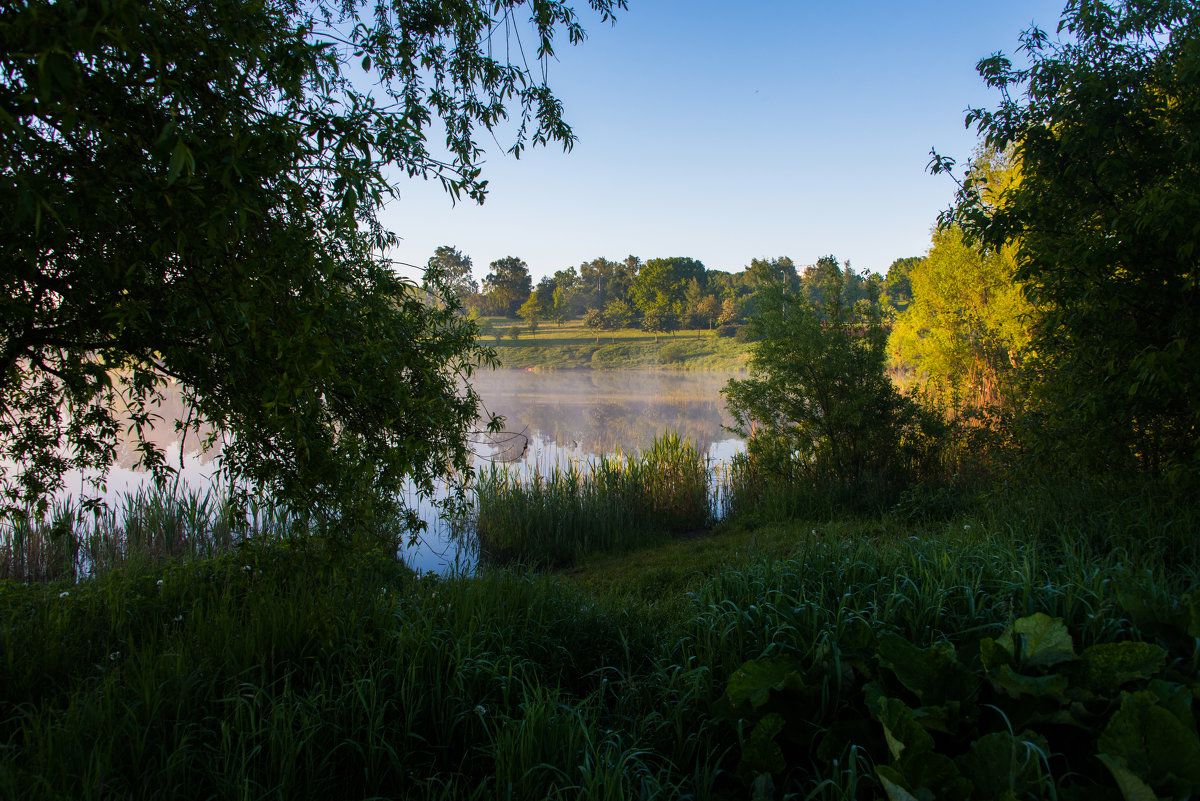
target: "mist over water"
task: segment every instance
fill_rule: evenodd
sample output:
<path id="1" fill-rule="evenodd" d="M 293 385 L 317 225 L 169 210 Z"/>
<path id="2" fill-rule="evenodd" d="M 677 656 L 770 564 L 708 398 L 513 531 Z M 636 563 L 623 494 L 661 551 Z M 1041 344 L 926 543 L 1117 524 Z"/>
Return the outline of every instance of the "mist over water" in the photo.
<path id="1" fill-rule="evenodd" d="M 713 372 L 673 372 L 654 370 L 585 370 L 543 372 L 504 370 L 476 373 L 472 380 L 483 401 L 486 415 L 504 416 L 503 433 L 491 435 L 481 430 L 471 438 L 477 468 L 498 462 L 529 469 L 546 470 L 569 461 L 588 461 L 602 454 L 633 453 L 648 447 L 657 435 L 673 431 L 697 444 L 715 465 L 726 462 L 744 447 L 742 441 L 722 427 L 731 423 L 719 391 L 733 374 Z M 178 469 L 181 482 L 193 489 L 206 490 L 217 470 L 216 451 L 201 451 L 201 438 L 193 433 L 181 442 L 172 421 L 185 413 L 177 393 L 171 393 L 159 411 L 164 420 L 150 437 L 167 452 L 168 462 Z M 401 551 L 407 564 L 419 570 L 443 571 L 473 566 L 475 556 L 462 548 L 430 499 L 420 499 L 409 493 L 409 500 L 429 526 L 420 543 Z M 138 455 L 128 443 L 120 444 L 117 465 L 107 474 L 105 498 L 110 501 L 149 482 L 147 474 L 132 469 Z M 88 490 L 81 475 L 68 476 L 66 494 L 78 496 Z"/>
<path id="2" fill-rule="evenodd" d="M 665 431 L 674 431 L 697 444 L 703 450 L 725 446 L 735 437 L 722 428 L 731 422 L 719 392 L 731 374 L 670 372 L 647 370 L 577 370 L 550 372 L 495 371 L 478 375 L 475 384 L 489 413 L 505 417 L 504 434 L 494 437 L 479 436 L 477 453 L 504 460 L 518 459 L 527 444 L 529 453 L 565 452 L 585 457 L 622 451 L 629 452 L 643 449 Z"/>

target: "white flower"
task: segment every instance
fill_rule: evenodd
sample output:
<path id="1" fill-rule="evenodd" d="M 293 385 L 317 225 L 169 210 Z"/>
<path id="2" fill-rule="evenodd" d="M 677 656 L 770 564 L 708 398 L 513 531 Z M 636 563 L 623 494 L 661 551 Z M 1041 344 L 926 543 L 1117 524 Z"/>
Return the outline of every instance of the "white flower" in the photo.
<path id="1" fill-rule="evenodd" d="M 252 569 L 250 565 L 245 565 L 243 569 L 247 572 L 250 572 Z"/>
<path id="2" fill-rule="evenodd" d="M 964 524 L 963 529 L 965 531 L 966 531 L 970 530 L 971 526 L 968 524 Z"/>
<path id="3" fill-rule="evenodd" d="M 115 651 L 110 653 L 109 657 L 110 661 L 116 661 L 120 656 L 120 651 Z"/>
<path id="4" fill-rule="evenodd" d="M 164 584 L 164 580 L 162 579 L 158 579 L 160 580 L 157 580 L 156 585 L 161 588 Z"/>
<path id="5" fill-rule="evenodd" d="M 482 705 L 477 705 L 474 709 L 475 714 L 481 718 L 485 716 L 487 712 L 486 708 Z"/>
<path id="6" fill-rule="evenodd" d="M 69 591 L 64 591 L 60 593 L 58 597 L 61 599 L 61 598 L 65 598 L 69 596 Z"/>

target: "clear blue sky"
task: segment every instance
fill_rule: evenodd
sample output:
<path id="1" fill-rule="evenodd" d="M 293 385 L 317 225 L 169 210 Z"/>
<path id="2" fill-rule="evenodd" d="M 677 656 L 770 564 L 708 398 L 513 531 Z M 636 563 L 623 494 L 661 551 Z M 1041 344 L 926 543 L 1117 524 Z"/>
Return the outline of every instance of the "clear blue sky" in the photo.
<path id="1" fill-rule="evenodd" d="M 516 162 L 493 143 L 484 170 L 491 189 L 486 204 L 451 203 L 437 185 L 406 180 L 383 220 L 404 239 L 391 257 L 422 266 L 438 245 L 454 245 L 473 259 L 476 277 L 483 278 L 491 261 L 511 254 L 527 261 L 534 278 L 595 258 L 691 256 L 713 269 L 739 271 L 754 257 L 789 256 L 802 265 L 830 253 L 857 269 L 884 272 L 895 258 L 924 254 L 937 212 L 949 204 L 954 188 L 949 178 L 926 173 L 930 147 L 965 162 L 977 140 L 962 124 L 967 106 L 994 106 L 998 98 L 975 73 L 976 61 L 999 50 L 1014 55 L 1019 33 L 1034 22 L 1053 33 L 1064 0 L 944 1 L 848 0 L 832 3 L 803 0 L 632 0 L 613 28 L 580 10 L 590 38 L 578 48 L 561 43 L 549 77 L 580 140 L 569 154 L 557 148 L 529 151 Z"/>

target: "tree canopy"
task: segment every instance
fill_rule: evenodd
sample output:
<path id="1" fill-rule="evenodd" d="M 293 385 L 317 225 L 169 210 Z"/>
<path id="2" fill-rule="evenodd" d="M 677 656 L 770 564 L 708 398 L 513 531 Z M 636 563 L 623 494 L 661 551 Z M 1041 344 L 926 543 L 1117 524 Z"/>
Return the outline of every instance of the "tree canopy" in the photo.
<path id="1" fill-rule="evenodd" d="M 749 327 L 760 340 L 753 348 L 748 379 L 731 379 L 723 390 L 737 433 L 748 438 L 749 453 L 766 471 L 789 481 L 837 483 L 851 485 L 868 480 L 876 482 L 902 477 L 924 460 L 925 422 L 912 401 L 901 395 L 885 373 L 886 341 L 878 281 L 868 284 L 869 297 L 849 303 L 844 299 L 847 282 L 853 282 L 854 274 L 830 256 L 821 258 L 809 275 L 821 277 L 820 291 L 808 292 L 793 290 L 783 278 L 763 288 Z"/>
<path id="2" fill-rule="evenodd" d="M 953 225 L 935 231 L 931 248 L 925 258 L 896 261 L 885 283 L 903 303 L 903 310 L 897 315 L 889 341 L 894 360 L 920 372 L 931 395 L 948 409 L 994 415 L 1011 411 L 1016 400 L 1017 367 L 1023 360 L 1036 314 L 1016 282 L 1015 245 L 986 249 L 965 241 L 961 230 Z M 1000 195 L 1020 177 L 1013 160 L 996 154 L 982 154 L 975 164 L 979 170 L 988 169 L 988 194 Z"/>
<path id="3" fill-rule="evenodd" d="M 968 116 L 992 151 L 1012 150 L 1020 164 L 1021 179 L 989 198 L 986 171 L 969 164 L 954 208 L 945 216 L 986 249 L 1016 246 L 1016 278 L 1040 314 L 1033 333 L 1030 364 L 1041 414 L 1029 420 L 1032 442 L 1071 453 L 1096 468 L 1176 469 L 1200 464 L 1200 280 L 1200 16 L 1195 3 L 1181 0 L 1071 1 L 1065 10 L 1057 40 L 1035 27 L 1022 36 L 1023 67 L 1001 54 L 980 61 L 979 71 L 1003 96 L 996 108 L 972 110 Z M 934 170 L 951 169 L 952 161 L 935 156 Z"/>
<path id="4" fill-rule="evenodd" d="M 113 460 L 119 429 L 133 431 L 145 466 L 165 476 L 164 455 L 143 436 L 168 381 L 178 383 L 194 416 L 177 424 L 195 431 L 205 421 L 225 436 L 222 468 L 227 476 L 324 515 L 370 519 L 402 510 L 396 493 L 406 476 L 431 493 L 434 479 L 468 467 L 464 436 L 478 418 L 478 398 L 461 379 L 489 355 L 475 343 L 474 327 L 456 314 L 456 293 L 441 285 L 444 303 L 422 303 L 422 293 L 394 275 L 384 254 L 396 238 L 376 220 L 396 173 L 439 181 L 455 197 L 483 198 L 479 135 L 509 135 L 514 155 L 531 145 L 574 140 L 542 72 L 493 43 L 526 10 L 542 64 L 554 57 L 557 35 L 577 44 L 585 35 L 572 7 L 559 0 L 516 2 L 267 2 L 191 4 L 170 0 L 33 0 L 0 8 L 0 263 L 0 478 L 5 514 L 18 514 L 56 489 L 69 468 L 104 470 Z M 606 22 L 625 0 L 587 0 Z M 445 153 L 430 150 L 425 134 L 436 125 L 445 131 Z"/>

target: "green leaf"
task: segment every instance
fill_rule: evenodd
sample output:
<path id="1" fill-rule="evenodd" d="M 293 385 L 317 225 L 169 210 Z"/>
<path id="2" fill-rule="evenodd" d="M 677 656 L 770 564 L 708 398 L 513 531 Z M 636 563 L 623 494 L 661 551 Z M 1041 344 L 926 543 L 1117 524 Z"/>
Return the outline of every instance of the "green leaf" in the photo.
<path id="1" fill-rule="evenodd" d="M 1132 772 L 1128 768 L 1121 759 L 1102 753 L 1096 756 L 1108 769 L 1113 776 L 1125 801 L 1159 801 L 1154 791 Z"/>
<path id="2" fill-rule="evenodd" d="M 930 734 L 916 720 L 912 710 L 901 701 L 877 694 L 869 703 L 873 716 L 883 726 L 885 738 L 893 758 L 898 760 L 907 754 L 926 752 L 932 751 L 934 743 Z"/>
<path id="3" fill-rule="evenodd" d="M 980 642 L 980 649 L 981 661 L 986 671 L 990 671 L 994 668 L 1002 665 L 1013 666 L 1014 662 L 1010 639 L 1008 647 L 1002 645 L 992 638 L 983 638 Z"/>
<path id="4" fill-rule="evenodd" d="M 783 729 L 786 721 L 777 713 L 769 713 L 756 724 L 745 741 L 737 770 L 738 775 L 748 780 L 765 773 L 781 773 L 787 766 L 783 753 L 775 738 Z"/>
<path id="5" fill-rule="evenodd" d="M 1193 592 L 1184 595 L 1182 599 L 1184 604 L 1188 611 L 1188 621 L 1187 634 L 1191 637 L 1200 639 L 1200 592 Z"/>
<path id="6" fill-rule="evenodd" d="M 976 789 L 975 799 L 1007 799 L 1043 795 L 1036 792 L 1041 780 L 1042 771 L 1039 763 L 1049 752 L 1049 746 L 1043 737 L 1026 731 L 1019 738 L 1008 732 L 995 732 L 985 735 L 971 744 L 970 751 L 959 759 L 958 763 L 965 777 L 971 780 Z"/>
<path id="7" fill-rule="evenodd" d="M 877 766 L 876 774 L 884 788 L 890 801 L 921 801 L 901 785 L 903 779 L 898 772 L 888 766 Z"/>
<path id="8" fill-rule="evenodd" d="M 1121 706 L 1108 723 L 1098 741 L 1100 752 L 1121 760 L 1135 775 L 1153 785 L 1176 779 L 1190 783 L 1192 792 L 1200 790 L 1200 740 L 1194 727 L 1189 728 L 1175 715 L 1158 703 L 1158 696 L 1152 691 L 1141 691 L 1133 693 L 1123 693 Z"/>
<path id="9" fill-rule="evenodd" d="M 1041 676 L 1029 676 L 1018 673 L 1008 666 L 1004 665 L 998 669 L 988 673 L 989 680 L 996 689 L 1014 698 L 1020 698 L 1024 696 L 1039 698 L 1052 698 L 1059 701 L 1065 701 L 1065 692 L 1069 683 L 1067 678 L 1060 674 L 1052 674 Z"/>
<path id="10" fill-rule="evenodd" d="M 958 663 L 954 647 L 948 643 L 939 643 L 927 648 L 921 648 L 912 644 L 897 634 L 889 633 L 880 637 L 879 646 L 880 665 L 892 671 L 899 681 L 916 695 L 922 704 L 939 705 L 949 700 L 960 700 L 968 696 L 974 688 L 976 681 L 973 675 Z"/>
<path id="11" fill-rule="evenodd" d="M 1023 667 L 1047 667 L 1075 659 L 1075 654 L 1070 634 L 1060 618 L 1052 618 L 1040 612 L 1031 616 L 1018 619 L 995 641 L 1013 657 L 1016 664 Z"/>
<path id="12" fill-rule="evenodd" d="M 1085 649 L 1080 658 L 1079 680 L 1086 688 L 1103 693 L 1115 693 L 1123 684 L 1136 679 L 1147 679 L 1162 670 L 1167 654 L 1163 648 L 1150 643 L 1127 641 L 1129 642 L 1098 644 Z"/>
<path id="13" fill-rule="evenodd" d="M 194 173 L 195 167 L 194 157 L 182 138 L 178 138 L 170 156 L 166 182 L 168 186 L 173 185 L 185 167 L 190 175 Z"/>
<path id="14" fill-rule="evenodd" d="M 772 691 L 782 692 L 787 691 L 799 693 L 803 688 L 803 681 L 795 662 L 780 658 L 759 659 L 745 662 L 730 678 L 725 695 L 731 707 L 735 709 L 747 703 L 755 710 L 767 703 Z"/>

